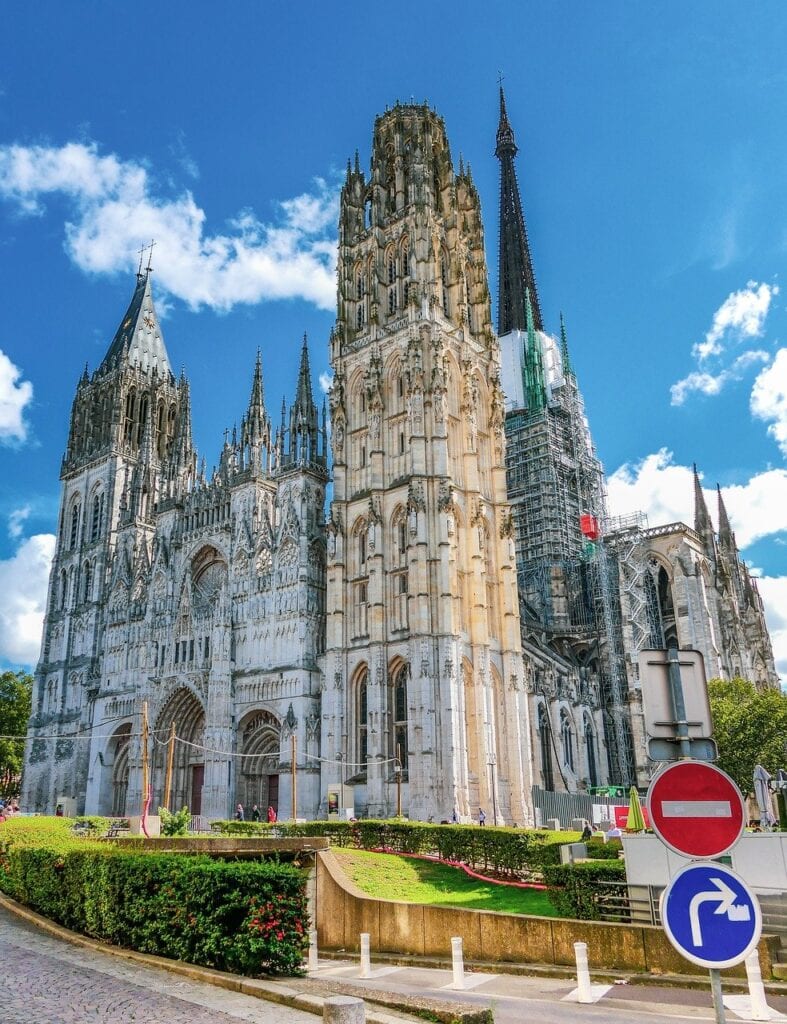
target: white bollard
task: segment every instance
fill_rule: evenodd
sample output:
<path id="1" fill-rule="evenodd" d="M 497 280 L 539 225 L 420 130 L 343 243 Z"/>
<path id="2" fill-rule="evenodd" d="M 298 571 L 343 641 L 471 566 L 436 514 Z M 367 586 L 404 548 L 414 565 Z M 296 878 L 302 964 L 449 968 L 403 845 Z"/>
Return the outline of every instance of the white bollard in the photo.
<path id="1" fill-rule="evenodd" d="M 367 979 L 371 977 L 370 942 L 370 937 L 369 933 L 360 933 L 360 969 L 359 978 Z"/>
<path id="2" fill-rule="evenodd" d="M 309 932 L 308 971 L 315 971 L 319 968 L 318 949 L 318 934 L 316 929 L 311 929 Z"/>
<path id="3" fill-rule="evenodd" d="M 463 941 L 461 937 L 451 937 L 452 951 L 452 970 L 453 976 L 451 989 L 464 990 Z"/>
<path id="4" fill-rule="evenodd" d="M 366 1017 L 365 1010 L 365 1005 L 362 999 L 342 995 L 329 997 L 324 1000 L 323 1020 L 325 1024 L 365 1024 Z"/>
<path id="5" fill-rule="evenodd" d="M 745 962 L 751 1005 L 751 1014 L 750 1019 L 754 1021 L 767 1021 L 771 1019 L 771 1014 L 767 1002 L 761 972 L 758 953 L 756 949 L 746 958 Z"/>
<path id="6" fill-rule="evenodd" d="M 590 975 L 588 966 L 587 945 L 585 942 L 575 942 L 574 946 L 577 968 L 577 999 L 579 1003 L 593 1003 L 593 998 Z"/>

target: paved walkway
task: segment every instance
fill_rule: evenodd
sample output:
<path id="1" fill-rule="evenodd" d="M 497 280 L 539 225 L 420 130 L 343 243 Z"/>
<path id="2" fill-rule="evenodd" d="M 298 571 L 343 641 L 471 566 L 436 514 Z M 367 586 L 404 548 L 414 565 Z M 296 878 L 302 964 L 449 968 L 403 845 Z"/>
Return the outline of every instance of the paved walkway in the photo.
<path id="1" fill-rule="evenodd" d="M 428 994 L 444 1000 L 453 999 L 493 1007 L 496 1024 L 519 1024 L 523 1021 L 536 1021 L 540 1024 L 559 1024 L 606 1021 L 630 1024 L 661 1024 L 665 1021 L 711 1021 L 715 1020 L 709 986 L 693 989 L 631 983 L 593 986 L 594 1004 L 580 1004 L 576 1002 L 575 983 L 572 979 L 485 973 L 466 973 L 464 991 L 452 990 L 452 971 L 426 968 L 372 965 L 372 978 L 360 980 L 358 962 L 322 960 L 317 971 L 310 972 L 309 978 L 350 982 L 365 988 L 409 995 Z M 752 1019 L 748 1009 L 748 996 L 728 994 L 724 997 L 729 1024 Z M 787 1021 L 787 995 L 768 995 L 773 1021 Z"/>
<path id="2" fill-rule="evenodd" d="M 163 970 L 127 962 L 115 956 L 77 947 L 48 935 L 0 908 L 0 971 L 3 975 L 0 996 L 0 1021 L 4 1024 L 82 1024 L 87 1021 L 108 1024 L 229 1024 L 240 1021 L 274 1024 L 313 1024 L 320 1019 L 309 1013 L 185 979 Z"/>

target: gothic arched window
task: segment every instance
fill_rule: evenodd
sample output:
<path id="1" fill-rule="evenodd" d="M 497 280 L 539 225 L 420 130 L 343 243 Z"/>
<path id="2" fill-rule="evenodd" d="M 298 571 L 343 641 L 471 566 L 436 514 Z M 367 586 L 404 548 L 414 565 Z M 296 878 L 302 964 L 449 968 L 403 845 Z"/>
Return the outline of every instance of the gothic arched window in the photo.
<path id="1" fill-rule="evenodd" d="M 83 574 L 83 600 L 88 603 L 92 598 L 93 572 L 93 567 L 91 561 L 86 561 L 84 565 Z"/>
<path id="2" fill-rule="evenodd" d="M 91 529 L 90 534 L 91 542 L 95 542 L 101 535 L 103 524 L 104 497 L 103 492 L 99 492 L 93 498 L 91 518 Z"/>
<path id="3" fill-rule="evenodd" d="M 124 438 L 126 442 L 131 442 L 133 438 L 134 423 L 136 408 L 136 390 L 133 388 L 129 390 L 126 400 L 126 404 L 124 430 Z"/>
<path id="4" fill-rule="evenodd" d="M 545 790 L 554 790 L 554 785 L 551 752 L 551 732 L 546 708 L 542 704 L 539 709 L 538 726 L 542 782 Z"/>
<path id="5" fill-rule="evenodd" d="M 61 610 L 65 609 L 67 600 L 68 588 L 68 577 L 65 569 L 62 569 L 60 576 L 60 606 Z"/>
<path id="6" fill-rule="evenodd" d="M 137 446 L 141 445 L 143 439 L 148 417 L 149 397 L 147 394 L 143 394 L 140 399 L 139 406 L 139 410 L 137 422 L 136 440 Z"/>
<path id="7" fill-rule="evenodd" d="M 357 678 L 356 685 L 356 767 L 355 771 L 366 772 L 368 756 L 368 669 L 364 665 Z"/>
<path id="8" fill-rule="evenodd" d="M 397 759 L 398 765 L 401 769 L 403 774 L 407 772 L 408 766 L 408 704 L 407 681 L 409 673 L 409 666 L 403 663 L 394 671 L 389 688 L 389 711 L 392 727 L 390 733 L 391 745 L 390 756 Z"/>
<path id="9" fill-rule="evenodd" d="M 78 538 L 81 507 L 80 503 L 78 501 L 73 504 L 71 515 L 70 538 L 69 546 L 72 550 L 76 547 Z"/>

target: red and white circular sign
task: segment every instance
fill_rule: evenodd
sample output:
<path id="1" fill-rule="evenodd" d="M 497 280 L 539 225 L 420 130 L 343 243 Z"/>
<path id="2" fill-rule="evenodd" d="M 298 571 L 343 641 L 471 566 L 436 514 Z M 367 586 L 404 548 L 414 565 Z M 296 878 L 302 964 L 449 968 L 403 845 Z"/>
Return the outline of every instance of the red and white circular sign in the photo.
<path id="1" fill-rule="evenodd" d="M 746 811 L 742 794 L 732 779 L 725 773 L 711 764 L 697 761 L 681 761 L 666 766 L 655 775 L 648 790 L 647 803 L 651 823 L 655 833 L 674 852 L 689 858 L 713 858 L 725 853 L 736 843 L 742 834 L 745 823 Z"/>

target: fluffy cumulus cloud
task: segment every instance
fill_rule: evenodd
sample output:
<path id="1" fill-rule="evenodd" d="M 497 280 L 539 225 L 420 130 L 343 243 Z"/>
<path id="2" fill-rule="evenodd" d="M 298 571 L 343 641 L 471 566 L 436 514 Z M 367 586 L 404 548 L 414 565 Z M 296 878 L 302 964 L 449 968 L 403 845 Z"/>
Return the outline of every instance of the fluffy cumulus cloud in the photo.
<path id="1" fill-rule="evenodd" d="M 331 374 L 325 371 L 320 373 L 319 378 L 319 385 L 321 390 L 324 394 L 328 394 L 333 382 L 333 378 Z"/>
<path id="2" fill-rule="evenodd" d="M 0 662 L 4 661 L 15 666 L 33 666 L 38 659 L 46 600 L 49 571 L 55 548 L 55 536 L 51 534 L 39 534 L 24 540 L 10 558 L 0 561 Z"/>
<path id="3" fill-rule="evenodd" d="M 9 516 L 8 527 L 8 534 L 13 539 L 18 539 L 23 534 L 24 523 L 28 518 L 32 510 L 30 505 L 26 505 L 12 511 Z"/>
<path id="4" fill-rule="evenodd" d="M 608 477 L 610 513 L 614 516 L 623 516 L 645 511 L 651 526 L 678 521 L 694 525 L 694 493 L 692 467 L 675 464 L 672 453 L 664 448 L 635 464 L 625 463 Z M 787 469 L 771 469 L 754 475 L 744 484 L 726 486 L 723 490 L 724 501 L 739 547 L 744 548 L 762 538 L 787 534 L 787 522 L 784 511 L 787 506 Z M 702 488 L 710 514 L 715 518 L 717 506 L 715 486 Z"/>
<path id="5" fill-rule="evenodd" d="M 769 424 L 768 433 L 774 438 L 784 455 L 787 456 L 787 348 L 780 348 L 770 366 L 762 370 L 756 379 L 752 389 L 750 406 L 753 415 Z"/>
<path id="6" fill-rule="evenodd" d="M 33 398 L 33 385 L 28 381 L 22 380 L 22 371 L 0 349 L 0 443 L 12 443 L 25 441 L 27 437 L 27 427 L 23 413 Z"/>
<path id="7" fill-rule="evenodd" d="M 693 346 L 692 353 L 698 367 L 671 387 L 672 405 L 681 406 L 694 391 L 711 396 L 719 394 L 730 381 L 741 379 L 748 368 L 755 364 L 767 363 L 770 358 L 766 351 L 752 347 L 734 357 L 730 351 L 733 345 L 750 342 L 763 336 L 767 316 L 773 299 L 779 292 L 778 286 L 749 281 L 745 288 L 730 294 L 714 314 L 711 326 L 703 340 Z"/>
<path id="8" fill-rule="evenodd" d="M 193 308 L 204 306 L 225 311 L 240 303 L 257 303 L 265 300 L 302 298 L 325 310 L 335 308 L 335 229 L 338 213 L 338 190 L 322 179 L 315 180 L 313 192 L 280 202 L 274 223 L 263 223 L 250 211 L 244 211 L 227 225 L 227 230 L 211 234 L 206 228 L 206 215 L 189 190 L 168 197 L 148 169 L 139 162 L 125 161 L 113 154 L 102 155 L 96 144 L 72 143 L 61 146 L 0 146 L 0 197 L 13 204 L 21 214 L 42 215 L 48 198 L 57 195 L 68 198 L 71 210 L 65 228 L 66 251 L 81 269 L 93 273 L 112 272 L 136 266 L 137 251 L 152 238 L 156 240 L 155 261 L 158 285 Z"/>

